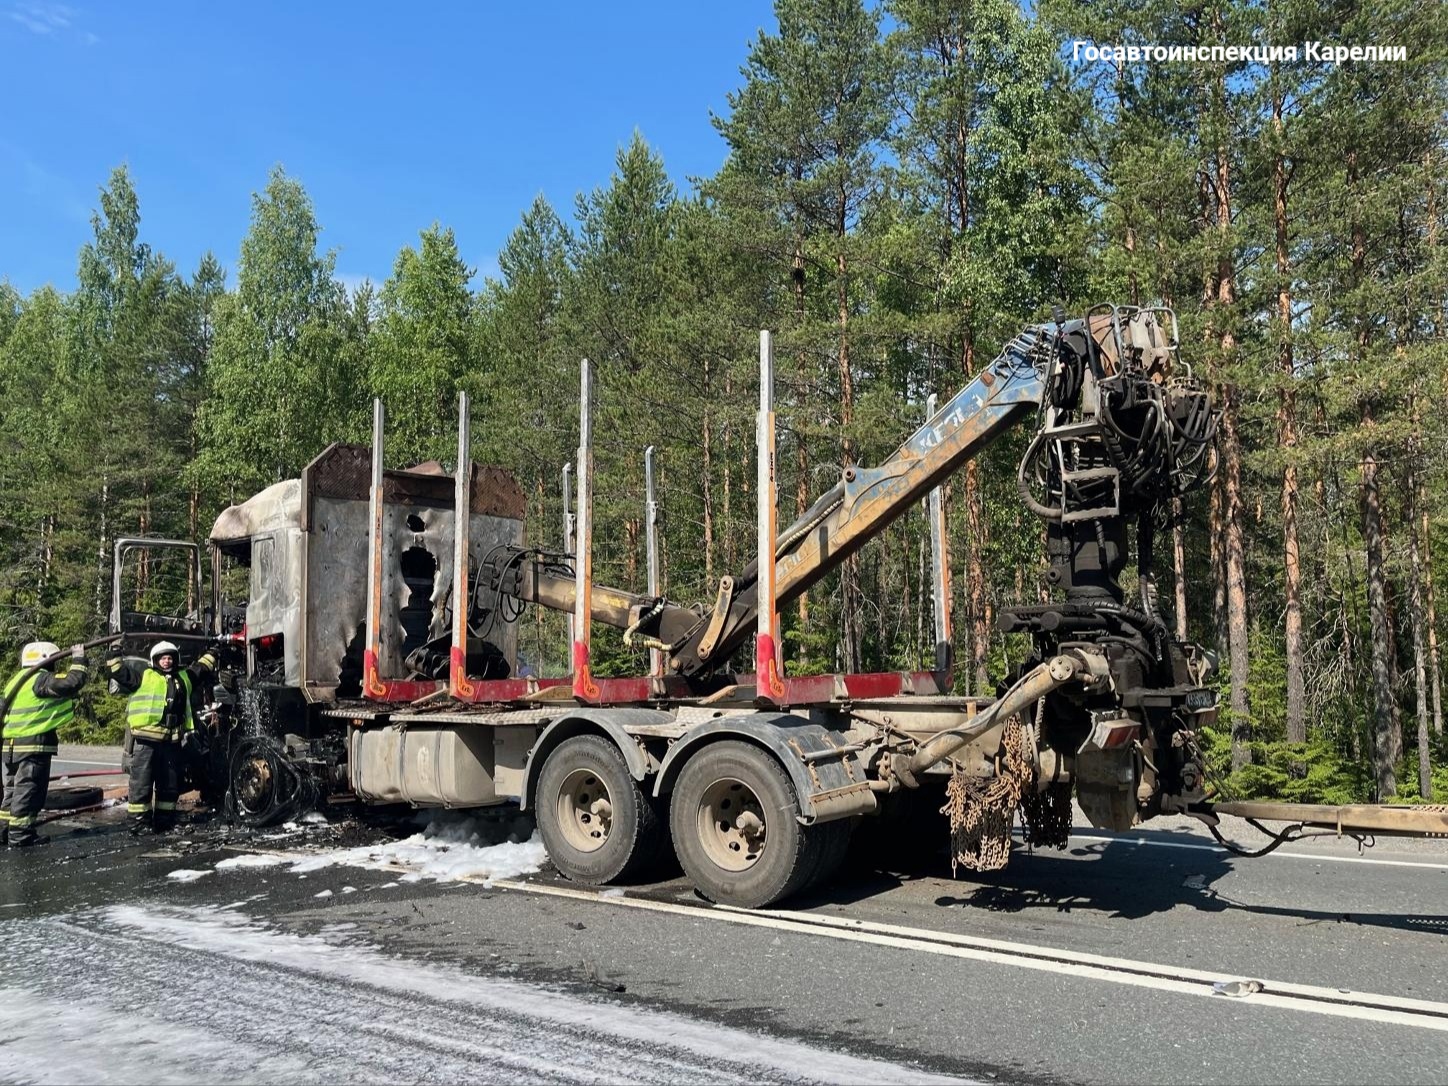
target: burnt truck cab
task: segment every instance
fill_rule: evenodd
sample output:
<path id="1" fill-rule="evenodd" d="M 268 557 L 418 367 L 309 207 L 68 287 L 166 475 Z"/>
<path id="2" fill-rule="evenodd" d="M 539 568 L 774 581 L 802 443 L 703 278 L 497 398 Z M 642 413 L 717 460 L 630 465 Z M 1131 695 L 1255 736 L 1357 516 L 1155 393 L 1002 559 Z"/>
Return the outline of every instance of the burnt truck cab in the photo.
<path id="1" fill-rule="evenodd" d="M 144 655 L 144 645 L 160 636 L 178 638 L 188 660 L 209 643 L 219 646 L 223 662 L 215 689 L 198 692 L 198 709 L 207 723 L 213 792 L 227 792 L 231 813 L 244 821 L 265 822 L 323 799 L 357 796 L 376 802 L 408 801 L 420 806 L 501 803 L 492 785 L 491 741 L 463 790 L 431 788 L 418 780 L 436 778 L 431 757 L 406 737 L 406 726 L 388 727 L 390 712 L 449 687 L 455 659 L 475 679 L 505 679 L 516 670 L 516 626 L 493 611 L 494 596 L 455 583 L 457 487 L 454 476 L 435 462 L 375 473 L 371 448 L 333 443 L 308 464 L 298 478 L 280 481 L 220 513 L 209 535 L 211 584 L 206 607 L 193 605 L 201 595 L 200 546 L 185 541 L 133 538 L 117 542 L 113 575 L 112 632 L 124 634 L 128 651 Z M 524 496 L 511 475 L 502 469 L 473 465 L 468 482 L 465 569 L 482 569 L 489 553 L 522 544 Z M 188 606 L 148 611 L 121 608 L 138 568 L 156 564 L 159 555 L 188 568 Z M 451 651 L 459 607 L 467 621 L 466 658 Z M 366 777 L 353 772 L 358 758 L 373 768 Z"/>
<path id="2" fill-rule="evenodd" d="M 487 639 L 475 647 L 494 672 L 513 670 L 516 657 L 516 630 L 475 604 L 468 586 L 459 592 L 453 582 L 455 481 L 435 462 L 383 473 L 379 544 L 373 551 L 369 448 L 335 443 L 312 460 L 297 479 L 281 481 L 221 513 L 210 534 L 218 583 L 225 580 L 227 563 L 247 568 L 245 616 L 246 675 L 254 682 L 295 691 L 305 703 L 329 705 L 363 696 L 365 681 L 446 681 L 450 660 L 447 648 L 459 599 L 470 609 L 470 626 L 489 625 Z M 478 466 L 473 469 L 469 540 L 475 569 L 493 548 L 522 544 L 524 499 L 513 477 L 500 469 Z M 375 605 L 380 620 L 374 645 L 367 645 L 369 608 Z"/>

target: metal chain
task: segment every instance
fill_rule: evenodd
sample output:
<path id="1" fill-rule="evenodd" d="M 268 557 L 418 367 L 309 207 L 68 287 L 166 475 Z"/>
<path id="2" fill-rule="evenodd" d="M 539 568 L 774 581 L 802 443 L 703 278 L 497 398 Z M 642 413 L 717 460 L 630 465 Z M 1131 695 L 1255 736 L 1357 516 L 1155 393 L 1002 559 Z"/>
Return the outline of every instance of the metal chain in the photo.
<path id="1" fill-rule="evenodd" d="M 1001 870 L 1008 863 L 1011 845 L 1011 832 L 1016 810 L 1034 775 L 1033 763 L 1027 754 L 1027 730 L 1018 717 L 1012 717 L 1005 723 L 1002 740 L 1003 756 L 998 760 L 996 776 L 982 780 L 957 770 L 947 784 L 947 801 L 941 810 L 950 817 L 953 873 L 961 866 L 977 871 Z"/>

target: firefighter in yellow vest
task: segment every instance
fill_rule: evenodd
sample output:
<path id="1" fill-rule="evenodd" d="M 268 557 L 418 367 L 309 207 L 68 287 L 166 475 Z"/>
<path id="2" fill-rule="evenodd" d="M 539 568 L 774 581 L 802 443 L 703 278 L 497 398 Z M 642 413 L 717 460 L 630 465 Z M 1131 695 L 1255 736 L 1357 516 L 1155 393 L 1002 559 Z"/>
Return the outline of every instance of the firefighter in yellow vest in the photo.
<path id="1" fill-rule="evenodd" d="M 38 835 L 37 822 L 47 797 L 52 760 L 58 749 L 57 729 L 74 718 L 74 697 L 88 680 L 84 650 L 80 645 L 72 646 L 69 670 L 57 677 L 53 663 L 38 667 L 41 662 L 60 653 L 58 646 L 50 642 L 31 642 L 22 647 L 21 670 L 9 679 L 3 689 L 4 713 L 3 736 L 3 802 L 0 806 L 0 835 L 12 849 L 50 843 L 48 838 Z"/>
<path id="2" fill-rule="evenodd" d="M 162 640 L 150 648 L 150 667 L 140 667 L 140 660 L 113 659 L 106 662 L 112 678 L 135 690 L 127 702 L 127 724 L 134 744 L 130 753 L 128 810 L 134 835 L 149 827 L 159 834 L 173 827 L 181 776 L 183 744 L 188 743 L 194 730 L 193 691 L 203 677 L 216 669 L 216 657 L 208 651 L 186 668 L 178 668 L 178 647 Z"/>

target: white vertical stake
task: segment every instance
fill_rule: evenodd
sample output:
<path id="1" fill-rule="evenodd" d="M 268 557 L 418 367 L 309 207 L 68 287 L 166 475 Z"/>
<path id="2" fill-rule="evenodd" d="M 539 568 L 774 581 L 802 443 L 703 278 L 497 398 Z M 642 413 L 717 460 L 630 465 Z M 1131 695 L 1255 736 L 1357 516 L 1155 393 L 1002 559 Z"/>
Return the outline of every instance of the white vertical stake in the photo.
<path id="1" fill-rule="evenodd" d="M 461 392 L 459 399 L 458 440 L 455 476 L 454 517 L 453 610 L 453 641 L 450 654 L 449 693 L 455 698 L 466 699 L 477 693 L 466 672 L 469 609 L 472 601 L 469 584 L 472 471 L 470 434 L 470 400 L 466 392 Z"/>
<path id="2" fill-rule="evenodd" d="M 370 490 L 369 494 L 368 599 L 366 645 L 364 652 L 363 689 L 364 697 L 385 698 L 387 691 L 380 677 L 380 643 L 382 628 L 382 578 L 383 556 L 384 488 L 383 444 L 385 423 L 385 411 L 381 398 L 374 400 L 374 408 Z"/>
<path id="3" fill-rule="evenodd" d="M 659 507 L 656 498 L 653 460 L 655 449 L 654 445 L 648 445 L 644 452 L 646 495 L 645 524 L 646 538 L 647 588 L 648 595 L 657 599 L 661 593 L 658 542 Z M 650 648 L 650 675 L 657 677 L 664 674 L 663 652 L 657 648 Z"/>
<path id="4" fill-rule="evenodd" d="M 601 692 L 591 676 L 590 663 L 592 570 L 592 524 L 593 438 L 591 413 L 593 384 L 591 363 L 585 358 L 581 363 L 580 404 L 580 442 L 577 454 L 577 479 L 575 564 L 576 592 L 573 619 L 574 630 L 572 643 L 573 693 L 580 700 L 596 702 Z"/>
<path id="5" fill-rule="evenodd" d="M 953 648 L 951 640 L 951 611 L 949 555 L 942 487 L 938 486 L 930 490 L 927 501 L 932 557 L 933 589 L 933 617 L 935 648 L 934 669 L 938 672 L 950 671 L 953 661 Z M 926 401 L 927 421 L 935 417 L 938 397 L 932 393 Z"/>
<path id="6" fill-rule="evenodd" d="M 755 652 L 756 694 L 759 699 L 782 703 L 786 690 L 781 675 L 778 615 L 776 605 L 776 557 L 777 523 L 774 390 L 774 355 L 771 332 L 760 330 L 760 402 L 757 423 L 757 626 Z"/>
<path id="7" fill-rule="evenodd" d="M 565 464 L 562 470 L 563 545 L 564 552 L 573 555 L 575 548 L 575 516 L 571 509 L 572 493 L 572 462 Z M 570 611 L 566 619 L 566 635 L 570 654 L 575 632 L 573 615 Z"/>

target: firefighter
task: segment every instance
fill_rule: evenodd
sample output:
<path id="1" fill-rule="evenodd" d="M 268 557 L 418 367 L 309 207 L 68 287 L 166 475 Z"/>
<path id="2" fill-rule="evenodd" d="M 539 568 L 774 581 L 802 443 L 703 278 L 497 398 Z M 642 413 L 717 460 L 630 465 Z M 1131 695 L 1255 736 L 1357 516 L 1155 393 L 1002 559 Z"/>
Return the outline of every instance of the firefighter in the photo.
<path id="1" fill-rule="evenodd" d="M 40 663 L 61 652 L 52 642 L 30 642 L 23 647 L 20 658 L 21 668 L 4 686 L 3 765 L 3 802 L 0 806 L 0 836 L 12 849 L 51 843 L 48 838 L 39 836 L 37 822 L 47 797 L 52 760 L 58 749 L 57 730 L 74 718 L 74 698 L 88 679 L 83 646 L 71 647 L 70 665 L 64 675 L 56 676 L 53 662 L 41 668 Z"/>
<path id="2" fill-rule="evenodd" d="M 150 650 L 150 666 L 141 666 L 139 662 L 116 657 L 106 663 L 112 679 L 122 686 L 135 689 L 127 704 L 127 725 L 133 745 L 130 753 L 128 811 L 132 820 L 131 833 L 138 834 L 148 827 L 156 833 L 165 833 L 173 827 L 181 776 L 183 749 L 193 742 L 194 728 L 193 691 L 198 681 L 216 669 L 216 656 L 209 650 L 186 668 L 177 667 L 179 650 L 174 643 L 159 640 Z"/>

